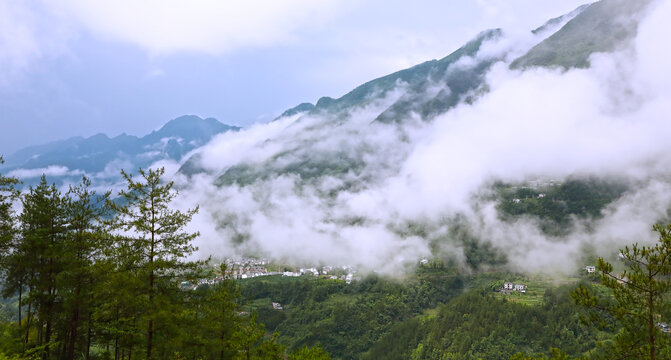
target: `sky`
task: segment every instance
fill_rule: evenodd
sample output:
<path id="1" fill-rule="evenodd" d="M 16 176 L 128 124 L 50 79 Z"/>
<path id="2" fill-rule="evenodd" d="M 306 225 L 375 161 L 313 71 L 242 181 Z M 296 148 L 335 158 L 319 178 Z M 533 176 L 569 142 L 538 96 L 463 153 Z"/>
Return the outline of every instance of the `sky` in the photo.
<path id="1" fill-rule="evenodd" d="M 98 133 L 144 135 L 172 119 L 185 114 L 214 117 L 225 123 L 246 127 L 271 120 L 285 110 L 303 102 L 316 102 L 320 96 L 338 97 L 368 80 L 430 60 L 444 57 L 485 29 L 501 28 L 510 33 L 529 31 L 551 18 L 570 11 L 589 0 L 424 0 L 420 1 L 286 0 L 281 1 L 155 0 L 139 1 L 32 0 L 22 1 L 0 0 L 0 154 L 9 154 L 24 147 L 75 136 L 88 136 Z"/>

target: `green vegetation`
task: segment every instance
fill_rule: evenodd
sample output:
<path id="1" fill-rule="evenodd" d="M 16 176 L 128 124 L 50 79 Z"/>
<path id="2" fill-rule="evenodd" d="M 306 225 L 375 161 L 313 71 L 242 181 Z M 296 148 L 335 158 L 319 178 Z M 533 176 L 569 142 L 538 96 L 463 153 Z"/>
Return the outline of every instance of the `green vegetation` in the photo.
<path id="1" fill-rule="evenodd" d="M 655 227 L 661 237 L 657 246 L 624 248 L 621 263 L 612 265 L 599 258 L 597 274 L 552 278 L 490 270 L 504 262 L 457 224 L 450 229 L 465 247 L 467 268 L 433 259 L 402 279 L 392 279 L 373 274 L 351 283 L 326 278 L 269 276 L 236 281 L 225 279 L 180 291 L 180 283 L 227 274 L 226 266 L 211 270 L 205 263 L 186 260 L 194 250 L 192 242 L 196 235 L 183 230 L 198 209 L 182 212 L 169 208 L 176 191 L 161 179 L 163 170 L 140 171 L 137 179 L 123 172 L 128 188 L 120 193 L 122 201 L 110 202 L 111 193 L 94 193 L 87 178 L 63 194 L 43 177 L 38 185 L 19 195 L 14 189 L 17 180 L 0 176 L 0 267 L 3 299 L 0 303 L 0 359 L 326 359 L 518 359 L 616 358 L 623 354 L 643 359 L 669 358 L 671 342 L 660 324 L 671 315 L 669 300 L 671 285 L 671 226 Z M 498 186 L 498 194 L 505 217 L 532 216 L 565 227 L 572 217 L 598 217 L 606 204 L 621 196 L 626 186 L 592 180 L 573 180 L 537 189 Z M 501 292 L 504 281 L 526 285 L 526 292 Z M 419 224 L 409 224 L 398 232 L 419 235 L 426 230 Z M 21 213 L 13 213 L 11 201 L 22 201 Z M 278 301 L 283 309 L 270 305 Z"/>
<path id="2" fill-rule="evenodd" d="M 607 297 L 583 285 L 579 286 L 572 294 L 576 302 L 592 310 L 590 318 L 599 328 L 620 329 L 612 341 L 601 346 L 595 354 L 602 358 L 621 358 L 654 359 L 659 358 L 668 359 L 671 355 L 671 342 L 669 336 L 663 332 L 660 323 L 671 315 L 671 309 L 668 301 L 671 288 L 671 224 L 664 226 L 657 225 L 653 228 L 659 233 L 659 242 L 654 246 L 647 247 L 634 244 L 631 248 L 627 247 L 620 253 L 628 267 L 621 273 L 614 273 L 613 265 L 600 258 L 597 267 L 601 275 L 601 284 L 609 290 Z"/>
<path id="3" fill-rule="evenodd" d="M 110 202 L 110 193 L 98 194 L 90 189 L 91 182 L 84 177 L 80 184 L 63 193 L 43 176 L 39 184 L 20 195 L 13 189 L 18 180 L 0 176 L 0 271 L 3 300 L 0 307 L 0 359 L 279 359 L 286 358 L 285 347 L 277 342 L 278 335 L 266 331 L 256 312 L 243 312 L 245 305 L 236 281 L 223 279 L 209 286 L 199 286 L 193 291 L 180 291 L 180 282 L 187 279 L 214 278 L 215 274 L 201 263 L 188 261 L 186 257 L 195 250 L 191 243 L 196 236 L 182 231 L 197 209 L 184 212 L 172 210 L 170 204 L 176 193 L 171 182 L 161 182 L 162 170 L 139 171 L 138 181 L 123 171 L 128 187 L 119 194 L 124 201 Z M 302 348 L 289 355 L 295 359 L 328 359 L 329 355 L 320 348 Z M 23 203 L 19 215 L 12 212 L 11 202 L 18 199 Z M 223 266 L 217 273 L 226 274 Z"/>
<path id="4" fill-rule="evenodd" d="M 549 355 L 553 346 L 573 355 L 580 355 L 594 347 L 600 335 L 581 323 L 579 317 L 579 309 L 569 297 L 567 286 L 545 291 L 543 303 L 535 306 L 528 306 L 498 298 L 491 292 L 480 290 L 470 291 L 441 306 L 436 316 L 414 318 L 398 325 L 369 351 L 369 359 L 508 359 L 520 351 L 540 356 Z M 406 333 L 410 328 L 414 335 L 410 339 Z M 409 339 L 403 344 L 398 339 Z"/>
<path id="5" fill-rule="evenodd" d="M 497 184 L 496 188 L 499 202 L 498 209 L 504 220 L 511 220 L 524 216 L 533 216 L 540 220 L 542 230 L 548 234 L 559 235 L 567 233 L 571 228 L 571 222 L 573 218 L 600 218 L 603 210 L 607 205 L 621 197 L 627 189 L 626 185 L 616 181 L 608 182 L 596 179 L 570 179 L 560 184 L 551 184 L 534 188 L 523 186 L 514 186 L 503 184 Z"/>
<path id="6" fill-rule="evenodd" d="M 341 281 L 309 277 L 292 278 L 277 276 L 248 279 L 240 282 L 243 295 L 248 298 L 269 330 L 277 330 L 281 335 L 277 340 L 291 350 L 319 344 L 332 356 L 339 359 L 477 359 L 506 359 L 520 352 L 537 356 L 551 356 L 553 346 L 572 356 L 583 355 L 595 347 L 598 342 L 613 337 L 610 330 L 596 331 L 580 321 L 587 313 L 573 302 L 568 293 L 579 280 L 592 287 L 589 277 L 551 279 L 541 276 L 528 277 L 504 272 L 492 272 L 468 275 L 461 273 L 456 266 L 433 261 L 426 265 L 418 267 L 415 273 L 403 280 L 388 279 L 374 275 L 348 285 Z M 505 280 L 528 285 L 526 294 L 515 293 L 505 295 L 499 292 Z M 270 305 L 271 301 L 281 303 L 285 310 L 274 310 Z"/>
<path id="7" fill-rule="evenodd" d="M 334 358 L 349 359 L 358 359 L 386 333 L 393 325 L 420 314 L 460 294 L 464 284 L 462 275 L 458 274 L 457 269 L 439 262 L 434 262 L 420 268 L 413 277 L 402 282 L 374 276 L 367 277 L 361 281 L 348 285 L 343 281 L 305 277 L 289 278 L 281 276 L 258 278 L 241 281 L 242 294 L 249 299 L 263 299 L 258 308 L 259 318 L 271 330 L 276 330 L 281 334 L 278 340 L 290 349 L 298 349 L 319 344 Z M 269 301 L 280 302 L 285 310 L 277 311 L 272 309 Z"/>
<path id="8" fill-rule="evenodd" d="M 549 67 L 561 67 L 565 69 L 574 67 L 585 68 L 590 66 L 589 59 L 592 54 L 599 52 L 613 52 L 634 38 L 637 32 L 637 20 L 652 0 L 603 0 L 594 3 L 570 21 L 560 30 L 533 48 L 525 55 L 517 59 L 510 66 L 514 69 L 536 66 Z"/>

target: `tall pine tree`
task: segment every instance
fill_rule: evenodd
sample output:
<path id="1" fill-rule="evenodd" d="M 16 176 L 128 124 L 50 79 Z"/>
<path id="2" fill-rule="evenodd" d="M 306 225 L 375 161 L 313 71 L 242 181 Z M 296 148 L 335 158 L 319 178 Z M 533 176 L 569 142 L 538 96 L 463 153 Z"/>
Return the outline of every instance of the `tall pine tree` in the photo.
<path id="1" fill-rule="evenodd" d="M 140 307 L 146 328 L 146 359 L 155 359 L 154 351 L 159 330 L 169 331 L 173 317 L 174 305 L 178 302 L 179 290 L 177 283 L 179 276 L 196 266 L 185 259 L 197 249 L 191 243 L 200 234 L 184 232 L 184 228 L 197 212 L 198 208 L 188 210 L 184 212 L 170 208 L 171 202 L 177 195 L 173 182 L 162 183 L 161 178 L 164 174 L 164 168 L 153 170 L 139 170 L 139 180 L 135 180 L 132 175 L 122 171 L 122 175 L 127 184 L 127 189 L 120 192 L 122 203 L 109 202 L 116 215 L 113 226 L 122 236 L 118 248 L 126 251 L 125 256 L 131 258 L 137 269 L 136 273 L 145 286 L 137 291 L 141 301 Z"/>
<path id="2" fill-rule="evenodd" d="M 601 355 L 608 359 L 629 358 L 643 359 L 670 358 L 669 337 L 662 333 L 657 324 L 660 314 L 668 308 L 668 299 L 671 289 L 671 224 L 664 226 L 656 225 L 653 229 L 659 233 L 659 242 L 653 246 L 642 246 L 635 244 L 622 250 L 620 254 L 627 267 L 622 273 L 614 273 L 614 266 L 600 257 L 597 265 L 602 285 L 611 291 L 612 297 L 603 297 L 581 284 L 571 295 L 577 303 L 592 310 L 591 319 L 601 326 L 614 322 L 618 325 L 620 330 L 611 346 L 600 350 Z M 658 353 L 662 348 L 666 352 L 663 354 Z"/>
<path id="3" fill-rule="evenodd" d="M 34 326 L 37 330 L 37 344 L 43 347 L 42 355 L 44 359 L 49 359 L 52 348 L 52 343 L 56 343 L 52 337 L 57 314 L 62 312 L 62 302 L 57 287 L 57 277 L 64 267 L 63 252 L 66 237 L 67 217 L 66 201 L 55 185 L 48 185 L 44 174 L 38 186 L 30 188 L 29 192 L 22 198 L 23 209 L 20 216 L 21 226 L 21 239 L 16 250 L 17 259 L 14 263 L 22 271 L 17 271 L 25 277 L 29 291 L 29 306 L 33 307 L 35 318 Z M 29 317 L 27 331 L 31 330 Z"/>
<path id="4" fill-rule="evenodd" d="M 65 264 L 59 276 L 58 286 L 60 295 L 63 299 L 63 308 L 66 319 L 62 331 L 65 342 L 64 350 L 65 358 L 70 359 L 74 358 L 78 349 L 78 357 L 82 354 L 86 356 L 89 352 L 90 342 L 88 331 L 91 327 L 89 316 L 83 316 L 92 312 L 92 301 L 95 281 L 98 277 L 95 271 L 96 262 L 102 260 L 103 250 L 109 237 L 106 233 L 103 224 L 103 218 L 108 215 L 108 208 L 109 192 L 99 195 L 90 189 L 91 183 L 89 179 L 84 177 L 79 185 L 69 188 L 66 206 L 68 220 L 67 241 L 63 244 L 62 259 Z"/>
<path id="5" fill-rule="evenodd" d="M 12 296 L 19 292 L 19 307 L 18 322 L 21 323 L 21 301 L 22 289 L 20 281 L 14 284 L 7 280 L 11 266 L 10 265 L 12 258 L 11 254 L 16 244 L 16 221 L 14 212 L 12 208 L 13 202 L 18 198 L 19 194 L 15 187 L 18 183 L 18 179 L 4 176 L 0 172 L 0 277 L 6 280 L 2 284 L 2 292 L 5 297 Z M 0 164 L 4 164 L 4 159 L 0 155 Z"/>

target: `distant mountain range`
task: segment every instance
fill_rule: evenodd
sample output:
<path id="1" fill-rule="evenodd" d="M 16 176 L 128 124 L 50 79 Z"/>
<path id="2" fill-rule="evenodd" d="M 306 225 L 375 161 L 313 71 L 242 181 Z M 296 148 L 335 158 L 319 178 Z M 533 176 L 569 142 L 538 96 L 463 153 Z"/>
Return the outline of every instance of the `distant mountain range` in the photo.
<path id="1" fill-rule="evenodd" d="M 105 181 L 118 179 L 120 169 L 133 170 L 164 160 L 176 160 L 180 166 L 175 180 L 188 200 L 200 205 L 215 230 L 208 239 L 225 247 L 239 247 L 240 251 L 311 263 L 317 260 L 383 268 L 415 259 L 437 249 L 464 249 L 466 259 L 481 237 L 492 238 L 487 226 L 509 221 L 497 247 L 486 242 L 484 249 L 516 256 L 517 244 L 526 235 L 529 217 L 536 216 L 544 234 L 564 237 L 574 219 L 598 218 L 604 208 L 627 198 L 629 184 L 596 177 L 586 182 L 576 173 L 583 163 L 553 173 L 555 156 L 562 167 L 562 155 L 576 156 L 561 142 L 545 150 L 544 125 L 559 121 L 536 100 L 571 109 L 572 94 L 566 93 L 566 104 L 557 95 L 549 99 L 523 91 L 545 94 L 564 93 L 559 80 L 588 77 L 600 71 L 593 55 L 631 49 L 641 20 L 653 0 L 601 0 L 550 20 L 521 39 L 511 37 L 500 29 L 486 30 L 449 55 L 366 82 L 338 98 L 322 97 L 314 104 L 305 102 L 287 110 L 271 122 L 244 129 L 189 115 L 168 122 L 162 129 L 140 138 L 123 134 L 112 139 L 102 134 L 87 138 L 78 137 L 30 148 L 8 155 L 0 172 L 35 181 L 43 171 L 64 183 L 86 174 Z M 498 208 L 480 208 L 481 202 L 498 202 Z M 511 227 L 519 217 L 523 219 L 520 232 Z M 583 85 L 570 82 L 569 91 Z M 533 160 L 528 171 L 524 159 Z M 538 240 L 534 234 L 526 244 Z M 573 120 L 590 122 L 581 116 Z"/>
<path id="2" fill-rule="evenodd" d="M 257 150 L 276 149 L 269 156 L 247 160 L 243 156 L 234 164 L 221 164 L 216 182 L 222 186 L 234 184 L 244 185 L 283 174 L 296 174 L 304 180 L 351 173 L 359 175 L 371 153 L 377 151 L 374 145 L 360 142 L 352 149 L 335 150 L 318 145 L 340 132 L 352 132 L 350 137 L 365 136 L 368 124 L 386 124 L 391 126 L 412 120 L 429 121 L 462 103 L 472 103 L 489 92 L 485 77 L 494 64 L 505 61 L 514 69 L 524 70 L 533 67 L 557 67 L 567 69 L 575 67 L 589 67 L 590 56 L 597 52 L 612 52 L 622 47 L 636 36 L 638 16 L 652 0 L 602 0 L 553 19 L 533 31 L 540 41 L 525 54 L 512 61 L 508 52 L 480 52 L 484 44 L 496 44 L 504 35 L 500 28 L 484 31 L 462 47 L 442 59 L 429 61 L 362 84 L 339 98 L 322 97 L 314 104 L 305 102 L 285 111 L 275 121 L 292 118 L 290 129 L 274 138 L 266 139 L 257 145 Z M 182 162 L 181 172 L 188 175 L 208 170 L 200 164 L 201 155 L 198 150 L 218 133 L 242 130 L 238 127 L 226 125 L 212 118 L 202 119 L 196 116 L 182 116 L 169 122 L 160 129 L 142 137 L 123 134 L 113 138 L 100 134 L 87 138 L 77 137 L 23 149 L 13 154 L 5 155 L 6 162 L 0 169 L 5 174 L 25 170 L 32 170 L 31 176 L 52 166 L 53 173 L 61 177 L 79 176 L 83 173 L 90 174 L 118 173 L 118 169 L 145 167 L 159 160 L 169 159 Z M 395 168 L 394 160 L 380 165 L 384 169 Z M 353 113 L 366 109 L 365 119 Z M 194 155 L 187 159 L 181 159 L 192 150 Z M 317 116 L 320 120 L 309 125 Z M 369 173 L 367 179 L 377 176 Z"/>
<path id="3" fill-rule="evenodd" d="M 171 120 L 158 130 L 142 137 L 124 134 L 111 138 L 104 134 L 99 134 L 86 138 L 78 136 L 63 140 L 25 148 L 5 157 L 5 164 L 0 167 L 3 174 L 25 174 L 38 175 L 39 171 L 43 170 L 53 177 L 61 177 L 80 176 L 85 173 L 91 176 L 104 172 L 112 164 L 125 165 L 127 170 L 133 171 L 140 167 L 146 167 L 157 161 L 167 159 L 178 161 L 187 153 L 211 140 L 215 135 L 229 131 L 239 131 L 239 127 L 224 124 L 213 118 L 202 119 L 198 116 L 188 115 Z M 112 166 L 116 171 L 118 166 Z"/>
<path id="4" fill-rule="evenodd" d="M 511 52 L 480 52 L 484 44 L 496 44 L 505 36 L 500 29 L 486 30 L 451 54 L 439 60 L 432 60 L 365 83 L 339 98 L 322 97 L 315 104 L 303 103 L 284 112 L 276 121 L 291 117 L 297 117 L 290 128 L 294 129 L 319 116 L 321 120 L 302 131 L 284 135 L 259 144 L 260 148 L 283 148 L 265 160 L 243 161 L 231 165 L 223 164 L 217 183 L 221 185 L 249 184 L 258 179 L 267 179 L 284 174 L 295 174 L 304 179 L 357 172 L 366 166 L 365 161 L 374 146 L 361 144 L 359 149 L 336 150 L 323 148 L 319 144 L 342 130 L 364 134 L 366 124 L 350 125 L 356 129 L 349 129 L 347 123 L 360 120 L 360 116 L 351 115 L 365 108 L 368 124 L 398 124 L 416 119 L 429 121 L 462 103 L 471 103 L 489 92 L 485 77 L 493 65 L 500 62 L 508 62 L 513 70 L 523 70 L 535 67 L 558 68 L 568 69 L 589 67 L 590 56 L 595 53 L 615 51 L 627 45 L 636 36 L 638 23 L 650 0 L 604 0 L 582 6 L 569 13 L 550 20 L 532 32 L 540 41 L 525 54 L 510 60 Z M 192 159 L 187 160 L 181 171 L 187 175 L 205 170 L 197 164 L 200 156 L 197 152 Z M 282 142 L 291 145 L 283 147 Z"/>

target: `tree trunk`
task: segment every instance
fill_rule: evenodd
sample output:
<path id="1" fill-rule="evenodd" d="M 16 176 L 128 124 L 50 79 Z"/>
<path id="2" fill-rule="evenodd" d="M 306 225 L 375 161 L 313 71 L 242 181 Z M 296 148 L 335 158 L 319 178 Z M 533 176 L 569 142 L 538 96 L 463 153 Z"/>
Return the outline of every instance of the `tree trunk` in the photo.
<path id="1" fill-rule="evenodd" d="M 653 315 L 654 309 L 653 297 L 653 293 L 651 291 L 648 296 L 649 318 L 649 334 L 650 356 L 650 360 L 655 360 L 655 335 L 654 337 L 655 327 Z"/>
<path id="2" fill-rule="evenodd" d="M 27 345 L 29 340 L 29 336 L 31 319 L 31 307 L 32 303 L 30 302 L 29 302 L 27 314 L 26 327 L 26 331 L 24 345 Z"/>
<path id="3" fill-rule="evenodd" d="M 68 346 L 67 359 L 74 359 L 74 351 L 78 334 L 79 321 L 80 313 L 80 301 L 82 282 L 82 278 L 81 274 L 78 274 L 75 281 L 76 281 L 75 297 L 74 299 L 75 303 L 72 315 L 70 330 L 71 335 L 70 340 Z M 81 261 L 81 253 L 78 253 L 77 259 Z"/>
<path id="4" fill-rule="evenodd" d="M 154 335 L 154 320 L 152 317 L 154 294 L 154 271 L 150 269 L 149 276 L 149 325 L 147 331 L 147 360 L 152 360 L 151 353 L 152 342 Z"/>
<path id="5" fill-rule="evenodd" d="M 150 291 L 149 295 L 150 317 L 148 325 L 147 346 L 147 360 L 152 360 L 152 351 L 153 329 L 153 314 L 150 313 L 153 311 L 153 297 L 154 275 L 153 270 L 150 270 Z"/>
<path id="6" fill-rule="evenodd" d="M 48 319 L 47 319 L 46 323 L 45 336 L 45 355 L 43 359 L 48 360 L 50 356 L 50 344 L 49 346 L 51 335 L 51 321 L 49 318 L 50 317 L 48 314 Z"/>
<path id="7" fill-rule="evenodd" d="M 58 344 L 58 351 L 57 349 L 58 355 L 58 359 L 65 359 L 65 357 L 67 349 L 67 345 L 66 344 L 70 341 L 60 341 Z M 64 334 L 63 339 L 64 339 L 68 340 L 70 335 L 71 335 L 67 329 Z"/>
<path id="8" fill-rule="evenodd" d="M 74 351 L 78 334 L 79 318 L 79 307 L 78 300 L 75 300 L 75 307 L 73 311 L 70 332 L 70 337 L 68 346 L 67 351 L 67 359 L 74 359 Z M 77 289 L 76 295 L 77 299 L 79 295 L 79 289 Z"/>
<path id="9" fill-rule="evenodd" d="M 152 353 L 153 327 L 153 302 L 154 282 L 153 259 L 154 261 L 155 240 L 154 223 L 153 225 L 154 215 L 152 211 L 152 224 L 151 243 L 149 263 L 150 270 L 149 279 L 149 307 L 150 316 L 148 326 L 147 349 L 147 360 L 152 360 L 151 351 Z M 152 210 L 153 208 L 153 199 L 152 201 Z"/>
<path id="10" fill-rule="evenodd" d="M 88 317 L 88 326 L 87 337 L 86 356 L 86 360 L 89 360 L 90 358 L 91 339 L 92 335 L 91 322 L 91 313 L 89 310 Z"/>
<path id="11" fill-rule="evenodd" d="M 18 314 L 18 322 L 19 328 L 21 327 L 22 317 L 21 308 L 22 310 L 22 284 L 20 281 L 19 286 L 19 295 Z"/>

